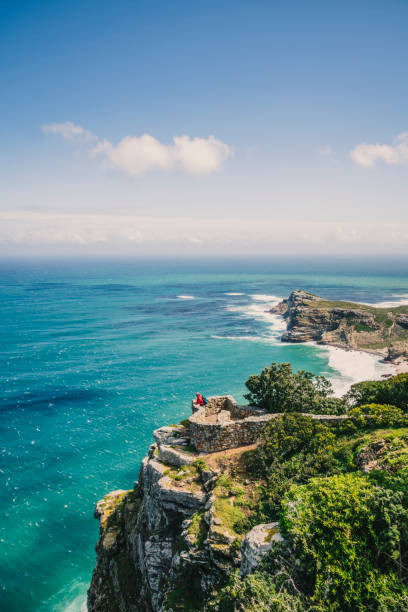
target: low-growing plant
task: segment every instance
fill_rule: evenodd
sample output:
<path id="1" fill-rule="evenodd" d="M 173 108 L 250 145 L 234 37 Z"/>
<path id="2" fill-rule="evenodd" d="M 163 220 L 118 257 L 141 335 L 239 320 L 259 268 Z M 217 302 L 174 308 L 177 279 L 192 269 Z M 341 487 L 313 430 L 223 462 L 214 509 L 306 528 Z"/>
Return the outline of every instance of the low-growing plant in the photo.
<path id="1" fill-rule="evenodd" d="M 198 549 L 202 549 L 205 540 L 207 536 L 207 526 L 204 519 L 204 511 L 199 511 L 192 516 L 190 525 L 188 529 L 189 535 L 195 540 L 195 544 Z"/>
<path id="2" fill-rule="evenodd" d="M 205 460 L 200 457 L 199 459 L 194 460 L 193 465 L 200 471 L 207 471 L 210 469 L 205 461 Z"/>

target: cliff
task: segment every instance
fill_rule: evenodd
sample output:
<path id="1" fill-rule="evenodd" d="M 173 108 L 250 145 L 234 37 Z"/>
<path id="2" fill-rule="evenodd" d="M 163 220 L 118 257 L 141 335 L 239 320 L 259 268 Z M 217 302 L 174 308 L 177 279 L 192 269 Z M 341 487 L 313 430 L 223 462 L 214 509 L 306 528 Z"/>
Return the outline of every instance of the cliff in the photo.
<path id="1" fill-rule="evenodd" d="M 272 610 L 283 612 L 303 612 L 307 610 L 408 610 L 408 491 L 406 486 L 408 470 L 408 417 L 406 411 L 408 395 L 408 376 L 402 374 L 391 379 L 359 386 L 347 414 L 339 416 L 294 413 L 266 414 L 251 406 L 239 406 L 231 396 L 211 398 L 206 407 L 193 406 L 193 415 L 181 424 L 155 430 L 155 440 L 141 466 L 139 480 L 132 490 L 111 492 L 97 504 L 95 515 L 100 519 L 100 538 L 97 545 L 97 560 L 88 594 L 88 612 L 220 612 Z M 376 389 L 380 394 L 387 390 L 386 404 L 368 403 L 377 400 Z M 196 450 L 198 444 L 208 449 L 205 454 Z M 264 428 L 260 437 L 260 422 Z"/>
<path id="2" fill-rule="evenodd" d="M 408 358 L 408 306 L 399 306 L 392 308 L 380 308 L 368 305 L 350 302 L 336 301 L 331 301 L 301 290 L 296 290 L 271 310 L 273 313 L 281 315 L 287 320 L 287 330 L 282 336 L 282 342 L 298 342 L 313 341 L 348 349 L 366 350 L 381 353 L 387 360 L 394 360 L 400 358 Z"/>
<path id="3" fill-rule="evenodd" d="M 242 455 L 250 446 L 207 453 L 204 460 L 192 446 L 189 421 L 183 425 L 164 427 L 154 432 L 155 441 L 142 463 L 138 481 L 132 491 L 113 491 L 97 504 L 95 515 L 100 520 L 100 538 L 96 547 L 97 561 L 88 595 L 88 610 L 94 612 L 137 612 L 173 610 L 197 610 L 218 586 L 225 583 L 230 573 L 238 567 L 245 576 L 280 537 L 276 524 L 258 525 L 255 531 L 244 534 L 242 528 L 256 500 L 254 483 L 246 480 L 239 467 Z M 210 436 L 213 418 L 209 415 Z M 221 419 L 221 425 L 225 425 L 225 413 Z M 234 470 L 234 480 L 228 475 Z M 274 538 L 269 536 L 274 528 Z"/>

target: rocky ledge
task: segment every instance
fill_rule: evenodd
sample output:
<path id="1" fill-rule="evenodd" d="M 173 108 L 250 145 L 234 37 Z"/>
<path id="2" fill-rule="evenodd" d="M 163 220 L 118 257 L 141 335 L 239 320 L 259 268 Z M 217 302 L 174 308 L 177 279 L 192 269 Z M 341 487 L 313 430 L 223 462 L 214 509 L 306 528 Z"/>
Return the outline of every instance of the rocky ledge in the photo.
<path id="1" fill-rule="evenodd" d="M 204 600 L 226 580 L 231 571 L 238 568 L 243 576 L 256 568 L 260 560 L 281 538 L 276 524 L 259 525 L 246 534 L 236 532 L 231 517 L 242 511 L 243 505 L 250 503 L 254 494 L 249 481 L 229 481 L 224 472 L 224 461 L 238 461 L 246 448 L 200 455 L 192 448 L 188 424 L 161 428 L 154 432 L 156 443 L 151 446 L 148 455 L 142 462 L 138 481 L 132 490 L 111 492 L 97 504 L 95 515 L 100 520 L 100 537 L 96 548 L 97 560 L 88 594 L 88 612 L 157 612 L 190 609 L 188 602 Z M 238 495 L 240 500 L 234 510 L 234 501 Z"/>
<path id="2" fill-rule="evenodd" d="M 288 297 L 272 308 L 271 312 L 283 316 L 287 323 L 287 331 L 282 334 L 282 342 L 298 342 L 315 341 L 322 344 L 337 346 L 341 348 L 363 350 L 379 353 L 391 361 L 408 358 L 408 306 L 399 306 L 392 308 L 380 308 L 364 304 L 340 301 L 331 301 L 301 290 L 295 290 Z"/>

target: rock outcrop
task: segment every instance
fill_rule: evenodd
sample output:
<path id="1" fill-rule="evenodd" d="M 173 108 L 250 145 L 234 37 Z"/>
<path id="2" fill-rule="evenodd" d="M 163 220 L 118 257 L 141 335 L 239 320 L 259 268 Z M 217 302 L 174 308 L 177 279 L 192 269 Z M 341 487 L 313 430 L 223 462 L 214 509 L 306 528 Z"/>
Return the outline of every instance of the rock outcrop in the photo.
<path id="1" fill-rule="evenodd" d="M 400 306 L 393 308 L 378 308 L 374 306 L 349 302 L 327 300 L 304 291 L 296 290 L 291 293 L 289 297 L 270 310 L 284 317 L 287 323 L 287 329 L 282 336 L 282 342 L 299 342 L 314 341 L 343 348 L 372 351 L 380 354 L 390 361 L 408 357 L 408 307 Z"/>
<path id="2" fill-rule="evenodd" d="M 253 571 L 261 559 L 281 538 L 276 524 L 257 525 L 245 534 L 247 519 L 257 495 L 254 483 L 235 474 L 234 479 L 222 469 L 223 461 L 231 461 L 237 467 L 242 454 L 248 447 L 242 445 L 256 442 L 264 426 L 279 414 L 260 413 L 249 406 L 239 406 L 231 396 L 209 398 L 208 412 L 193 405 L 193 415 L 181 425 L 162 427 L 154 432 L 155 441 L 141 465 L 138 482 L 132 490 L 111 492 L 97 504 L 95 515 L 100 520 L 100 537 L 96 548 L 97 560 L 88 594 L 88 612 L 159 612 L 189 609 L 200 609 L 199 603 L 209 598 L 212 592 L 225 583 L 232 570 L 240 568 L 242 576 Z M 328 415 L 308 415 L 315 419 L 332 423 L 347 417 Z M 194 445 L 203 444 L 208 452 L 200 453 Z"/>
<path id="3" fill-rule="evenodd" d="M 207 466 L 197 455 L 184 449 L 189 440 L 184 426 L 159 428 L 155 433 L 156 444 L 152 445 L 141 467 L 138 482 L 133 490 L 112 492 L 97 504 L 95 515 L 100 521 L 100 538 L 96 547 L 97 561 L 88 595 L 88 610 L 94 612 L 153 612 L 173 609 L 173 603 L 193 598 L 197 601 L 210 594 L 232 569 L 240 565 L 240 550 L 231 546 L 233 540 L 219 519 L 215 508 L 216 496 L 213 492 L 218 473 Z"/>
<path id="4" fill-rule="evenodd" d="M 250 531 L 246 535 L 241 548 L 242 556 L 240 570 L 240 575 L 244 577 L 255 570 L 258 566 L 263 556 L 273 549 L 276 544 L 283 541 L 282 537 L 279 530 L 279 525 L 276 521 L 272 523 L 262 524 L 257 525 Z"/>

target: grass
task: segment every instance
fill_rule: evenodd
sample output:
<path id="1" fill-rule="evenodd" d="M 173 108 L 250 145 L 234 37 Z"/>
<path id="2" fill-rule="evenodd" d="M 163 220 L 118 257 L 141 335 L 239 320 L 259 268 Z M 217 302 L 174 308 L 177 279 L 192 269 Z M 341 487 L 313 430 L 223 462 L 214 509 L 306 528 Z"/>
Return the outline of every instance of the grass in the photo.
<path id="1" fill-rule="evenodd" d="M 113 497 L 111 493 L 105 496 L 103 500 L 100 504 L 100 507 L 102 512 L 101 523 L 101 527 L 104 529 L 114 526 L 115 520 L 115 514 L 118 509 L 122 504 L 126 497 L 132 493 L 132 490 L 127 490 L 120 494 L 114 496 Z"/>
<path id="2" fill-rule="evenodd" d="M 199 488 L 200 484 L 199 472 L 196 466 L 192 465 L 183 465 L 178 468 L 173 467 L 169 467 L 163 472 L 163 476 L 167 476 L 175 483 L 179 483 L 187 487 L 191 490 L 196 490 Z"/>
<path id="3" fill-rule="evenodd" d="M 233 478 L 228 474 L 223 474 L 219 478 L 213 491 L 215 497 L 214 508 L 214 516 L 221 521 L 220 531 L 226 531 L 232 536 L 242 540 L 243 533 L 249 528 L 249 517 L 255 507 L 257 499 L 256 488 L 253 483 L 246 487 L 235 478 Z"/>
<path id="4" fill-rule="evenodd" d="M 312 308 L 322 308 L 326 309 L 339 308 L 349 309 L 365 311 L 375 315 L 377 322 L 381 323 L 387 319 L 387 313 L 402 314 L 408 314 L 408 306 L 404 305 L 400 306 L 383 308 L 368 305 L 345 301 L 340 301 L 319 299 L 311 301 L 308 305 Z"/>
<path id="5" fill-rule="evenodd" d="M 204 519 L 204 510 L 194 514 L 192 517 L 190 527 L 189 525 L 188 532 L 190 537 L 198 549 L 202 550 L 207 534 L 207 526 Z"/>
<path id="6" fill-rule="evenodd" d="M 377 331 L 368 325 L 364 323 L 358 323 L 354 325 L 355 330 L 358 332 L 370 332 Z"/>
<path id="7" fill-rule="evenodd" d="M 198 470 L 203 471 L 209 471 L 210 468 L 209 467 L 203 458 L 197 458 L 193 463 L 193 464 Z"/>

